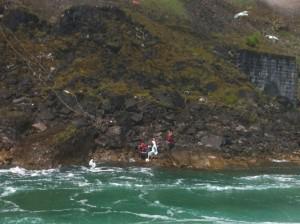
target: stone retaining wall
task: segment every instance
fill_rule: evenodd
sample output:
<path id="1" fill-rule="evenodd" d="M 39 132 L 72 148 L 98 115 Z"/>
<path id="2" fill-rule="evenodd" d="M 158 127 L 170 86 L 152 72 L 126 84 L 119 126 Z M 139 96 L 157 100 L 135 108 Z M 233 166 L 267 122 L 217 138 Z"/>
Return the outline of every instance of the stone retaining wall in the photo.
<path id="1" fill-rule="evenodd" d="M 269 95 L 274 96 L 283 96 L 287 98 L 293 102 L 295 102 L 297 98 L 298 78 L 297 66 L 295 57 L 263 53 L 245 50 L 239 52 L 237 63 L 240 69 L 247 74 L 250 78 L 251 82 L 255 84 L 258 88 L 264 91 Z"/>

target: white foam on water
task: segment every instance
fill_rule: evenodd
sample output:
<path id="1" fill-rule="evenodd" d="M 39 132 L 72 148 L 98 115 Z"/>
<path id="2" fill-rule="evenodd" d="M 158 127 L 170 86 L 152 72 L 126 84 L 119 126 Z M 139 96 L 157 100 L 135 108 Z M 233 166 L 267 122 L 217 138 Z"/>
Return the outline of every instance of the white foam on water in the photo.
<path id="1" fill-rule="evenodd" d="M 65 183 L 70 184 L 71 182 L 72 186 L 70 188 L 76 189 L 76 187 L 78 187 L 82 188 L 87 187 L 92 185 L 92 183 L 87 180 L 83 175 L 78 175 L 67 173 L 69 174 L 66 174 L 58 176 L 58 175 L 52 177 L 55 179 L 54 181 L 59 180 L 58 181 L 58 187 L 65 184 Z M 52 183 L 53 181 L 53 180 L 49 179 L 51 180 Z"/>
<path id="2" fill-rule="evenodd" d="M 97 179 L 96 182 L 97 185 L 103 185 L 103 182 L 101 180 Z"/>
<path id="3" fill-rule="evenodd" d="M 117 173 L 124 172 L 124 169 L 119 167 L 96 167 L 91 169 L 86 167 L 81 167 L 81 170 L 86 172 L 99 173 Z"/>
<path id="4" fill-rule="evenodd" d="M 113 179 L 124 180 L 138 180 L 138 178 L 129 176 L 120 176 Z"/>
<path id="5" fill-rule="evenodd" d="M 13 219 L 9 218 L 5 218 L 3 224 L 5 223 L 6 224 L 21 224 L 25 223 L 36 224 L 43 224 L 45 223 L 43 219 L 42 218 L 34 217 L 20 217 Z M 55 224 L 53 223 L 46 223 L 49 224 Z"/>
<path id="6" fill-rule="evenodd" d="M 88 199 L 84 199 L 77 201 L 78 203 L 84 206 L 93 208 L 97 208 L 97 206 L 89 204 L 88 201 Z"/>
<path id="7" fill-rule="evenodd" d="M 116 213 L 127 214 L 132 215 L 144 218 L 150 219 L 154 221 L 155 220 L 168 221 L 172 221 L 176 220 L 168 216 L 160 215 L 152 214 L 138 213 L 126 211 L 121 211 Z"/>
<path id="8" fill-rule="evenodd" d="M 40 170 L 27 170 L 21 167 L 17 166 L 9 169 L 4 169 L 0 170 L 0 174 L 15 174 L 21 176 L 32 176 L 30 177 L 44 176 L 49 175 L 55 172 L 57 172 L 60 170 L 56 169 Z"/>
<path id="9" fill-rule="evenodd" d="M 166 213 L 167 215 L 173 217 L 174 216 L 174 212 L 170 209 L 168 209 Z"/>
<path id="10" fill-rule="evenodd" d="M 181 185 L 183 183 L 184 179 L 180 178 L 182 179 L 177 179 L 175 183 L 173 184 L 177 185 Z"/>
<path id="11" fill-rule="evenodd" d="M 237 178 L 237 179 L 246 180 L 266 180 L 283 181 L 288 181 L 286 180 L 292 181 L 297 180 L 298 176 L 294 175 L 258 175 L 256 176 L 249 176 Z"/>
<path id="12" fill-rule="evenodd" d="M 17 193 L 17 188 L 11 187 L 6 187 L 5 186 L 4 191 L 0 196 L 1 197 L 6 197 L 15 193 L 16 191 Z"/>
<path id="13" fill-rule="evenodd" d="M 98 185 L 94 186 L 90 186 L 86 188 L 83 189 L 83 193 L 86 194 L 88 194 L 98 192 L 102 192 L 103 190 L 104 189 L 100 186 L 96 186 Z"/>
<path id="14" fill-rule="evenodd" d="M 42 176 L 46 176 L 51 175 L 56 172 L 60 172 L 59 171 L 58 169 L 49 169 L 47 170 L 36 170 L 26 171 L 26 175 L 27 174 L 33 177 Z"/>
<path id="15" fill-rule="evenodd" d="M 213 185 L 208 183 L 205 183 L 201 184 L 195 184 L 196 187 L 191 187 L 192 190 L 198 190 L 217 191 L 253 191 L 275 189 L 287 189 L 292 188 L 294 187 L 289 184 L 273 184 L 257 185 L 250 185 L 232 186 L 223 186 Z"/>
<path id="16" fill-rule="evenodd" d="M 11 173 L 21 175 L 25 175 L 27 170 L 23 168 L 21 168 L 17 166 L 18 167 L 10 168 L 9 170 Z"/>
<path id="17" fill-rule="evenodd" d="M 204 216 L 202 216 L 198 218 L 192 218 L 176 219 L 171 222 L 178 223 L 208 223 L 225 224 L 297 224 L 294 222 L 252 222 L 236 220 L 220 217 Z"/>
<path id="18" fill-rule="evenodd" d="M 109 183 L 110 186 L 119 187 L 132 187 L 132 183 L 131 185 L 130 183 L 126 181 L 127 182 L 122 183 L 118 183 L 114 182 Z"/>
<path id="19" fill-rule="evenodd" d="M 120 204 L 124 202 L 128 202 L 128 200 L 118 200 L 112 203 L 115 205 Z"/>
<path id="20" fill-rule="evenodd" d="M 152 168 L 140 167 L 133 167 L 129 168 L 129 171 L 132 173 L 137 174 L 135 173 L 140 173 L 148 176 L 152 176 L 150 177 L 154 176 L 153 170 Z"/>
<path id="21" fill-rule="evenodd" d="M 38 214 L 47 213 L 45 214 L 52 213 L 56 213 L 71 212 L 79 212 L 77 211 L 83 212 L 87 212 L 87 209 L 83 208 L 68 208 L 64 209 L 52 209 L 42 210 L 30 211 L 30 213 L 34 214 Z"/>
<path id="22" fill-rule="evenodd" d="M 68 173 L 66 177 L 70 177 L 68 178 L 73 177 L 76 176 L 72 173 Z"/>
<path id="23" fill-rule="evenodd" d="M 0 214 L 3 213 L 19 212 L 23 212 L 24 210 L 20 208 L 17 204 L 11 201 L 7 200 L 0 199 L 0 202 L 3 202 L 4 207 L 3 205 L 2 208 L 0 210 Z"/>
<path id="24" fill-rule="evenodd" d="M 80 181 L 75 183 L 80 187 L 85 187 L 90 185 L 92 184 L 87 181 L 87 180 L 83 180 L 85 181 Z"/>
<path id="25" fill-rule="evenodd" d="M 75 193 L 75 194 L 70 196 L 69 198 L 71 201 L 75 201 L 75 198 L 79 196 L 79 193 Z"/>

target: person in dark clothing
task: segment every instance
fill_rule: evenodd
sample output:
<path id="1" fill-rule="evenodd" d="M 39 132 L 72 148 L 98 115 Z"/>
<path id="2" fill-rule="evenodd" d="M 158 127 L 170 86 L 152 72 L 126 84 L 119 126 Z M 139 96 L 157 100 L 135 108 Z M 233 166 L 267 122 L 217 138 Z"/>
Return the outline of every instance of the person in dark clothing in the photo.
<path id="1" fill-rule="evenodd" d="M 166 140 L 167 144 L 169 150 L 172 150 L 174 148 L 175 144 L 174 135 L 173 136 L 173 132 L 170 128 L 170 131 L 169 129 L 166 136 Z"/>

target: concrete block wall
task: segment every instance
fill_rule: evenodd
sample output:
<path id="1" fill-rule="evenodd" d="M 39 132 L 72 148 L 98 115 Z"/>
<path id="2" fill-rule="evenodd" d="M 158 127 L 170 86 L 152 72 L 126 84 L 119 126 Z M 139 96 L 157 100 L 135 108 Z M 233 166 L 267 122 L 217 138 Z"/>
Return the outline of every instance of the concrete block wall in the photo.
<path id="1" fill-rule="evenodd" d="M 274 96 L 283 96 L 287 98 L 292 102 L 296 102 L 297 98 L 298 80 L 298 76 L 296 59 L 295 57 L 279 55 L 258 52 L 246 50 L 241 50 L 238 55 L 237 63 L 239 68 L 248 75 L 252 83 L 253 83 L 260 89 L 264 91 L 269 95 Z"/>

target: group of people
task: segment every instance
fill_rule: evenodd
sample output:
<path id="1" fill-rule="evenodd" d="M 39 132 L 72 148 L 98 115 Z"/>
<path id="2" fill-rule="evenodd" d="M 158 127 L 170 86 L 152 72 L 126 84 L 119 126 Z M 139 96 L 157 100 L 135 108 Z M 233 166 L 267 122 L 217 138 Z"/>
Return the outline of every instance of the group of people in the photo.
<path id="1" fill-rule="evenodd" d="M 155 138 L 152 138 L 151 144 L 146 144 L 142 138 L 138 146 L 138 151 L 142 159 L 145 159 L 146 162 L 148 162 L 151 160 L 149 159 L 158 155 L 158 145 Z M 169 150 L 173 149 L 175 145 L 174 135 L 173 134 L 172 130 L 168 130 L 166 137 L 166 142 Z"/>

